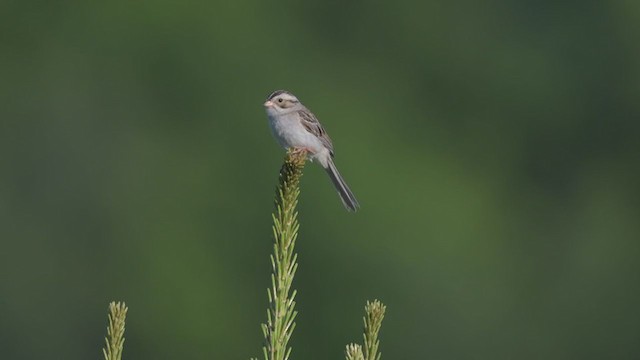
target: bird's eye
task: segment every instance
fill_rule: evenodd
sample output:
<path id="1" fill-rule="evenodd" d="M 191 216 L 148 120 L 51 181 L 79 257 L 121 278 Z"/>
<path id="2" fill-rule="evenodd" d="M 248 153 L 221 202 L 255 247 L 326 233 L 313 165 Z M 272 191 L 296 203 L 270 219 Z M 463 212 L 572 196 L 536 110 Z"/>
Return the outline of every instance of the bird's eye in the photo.
<path id="1" fill-rule="evenodd" d="M 281 99 L 280 97 L 278 100 L 279 103 L 282 103 L 283 101 L 282 97 Z"/>

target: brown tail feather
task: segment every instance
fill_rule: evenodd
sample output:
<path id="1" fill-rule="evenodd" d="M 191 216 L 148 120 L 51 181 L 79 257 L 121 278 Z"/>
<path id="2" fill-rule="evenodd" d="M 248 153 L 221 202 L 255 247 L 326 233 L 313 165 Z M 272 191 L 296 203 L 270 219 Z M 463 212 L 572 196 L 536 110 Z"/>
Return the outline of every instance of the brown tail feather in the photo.
<path id="1" fill-rule="evenodd" d="M 332 181 L 345 207 L 350 211 L 357 211 L 360 206 L 354 195 L 351 191 L 346 183 L 338 171 L 335 165 L 330 158 L 328 165 L 325 169 Z"/>

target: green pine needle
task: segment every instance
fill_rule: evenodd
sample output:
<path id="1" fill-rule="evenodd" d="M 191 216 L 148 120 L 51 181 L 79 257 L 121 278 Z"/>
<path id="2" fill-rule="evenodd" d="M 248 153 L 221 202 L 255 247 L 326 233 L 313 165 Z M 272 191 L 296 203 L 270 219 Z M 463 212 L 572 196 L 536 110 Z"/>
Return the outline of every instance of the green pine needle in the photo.
<path id="1" fill-rule="evenodd" d="M 109 305 L 109 314 L 108 316 L 109 324 L 107 328 L 107 337 L 105 338 L 106 346 L 103 350 L 105 360 L 121 360 L 124 342 L 125 322 L 126 316 L 128 309 L 124 302 L 111 302 Z"/>
<path id="2" fill-rule="evenodd" d="M 345 354 L 346 360 L 364 360 L 364 357 L 361 345 L 352 343 L 352 344 L 347 345 L 346 348 Z"/>
<path id="3" fill-rule="evenodd" d="M 269 304 L 267 312 L 267 322 L 261 326 L 265 340 L 263 350 L 264 360 L 288 360 L 292 350 L 288 345 L 296 325 L 295 320 L 297 313 L 295 309 L 295 303 L 296 290 L 292 290 L 292 284 L 298 266 L 297 259 L 294 249 L 299 228 L 296 208 L 300 192 L 299 183 L 306 160 L 306 153 L 302 151 L 289 150 L 280 172 L 279 183 L 276 191 L 274 215 L 272 215 L 274 240 L 273 253 L 270 258 L 272 270 L 271 287 L 267 289 Z M 346 345 L 345 356 L 347 360 L 380 360 L 381 355 L 378 351 L 379 345 L 378 336 L 386 308 L 379 300 L 366 303 L 364 322 L 364 346 L 353 344 Z"/>
<path id="4" fill-rule="evenodd" d="M 364 327 L 364 356 L 365 360 L 380 360 L 381 354 L 378 353 L 379 343 L 378 336 L 385 313 L 386 307 L 379 300 L 375 300 L 372 302 L 367 301 L 365 308 Z"/>
<path id="5" fill-rule="evenodd" d="M 380 360 L 382 354 L 378 352 L 379 344 L 378 336 L 380 331 L 386 308 L 380 301 L 375 300 L 372 302 L 367 301 L 365 308 L 364 325 L 364 347 L 357 344 L 351 344 L 347 345 L 345 354 L 346 360 Z"/>
<path id="6" fill-rule="evenodd" d="M 261 324 L 266 343 L 263 349 L 265 360 L 288 360 L 291 350 L 288 343 L 295 328 L 295 319 L 297 315 L 295 308 L 295 301 L 296 291 L 291 289 L 293 281 L 297 268 L 297 256 L 294 252 L 295 244 L 299 227 L 296 208 L 300 192 L 299 183 L 306 160 L 306 153 L 302 151 L 289 151 L 280 172 L 279 183 L 276 193 L 275 202 L 275 211 L 273 215 L 274 252 L 271 256 L 272 273 L 271 286 L 268 290 L 269 307 L 267 315 L 267 324 Z"/>

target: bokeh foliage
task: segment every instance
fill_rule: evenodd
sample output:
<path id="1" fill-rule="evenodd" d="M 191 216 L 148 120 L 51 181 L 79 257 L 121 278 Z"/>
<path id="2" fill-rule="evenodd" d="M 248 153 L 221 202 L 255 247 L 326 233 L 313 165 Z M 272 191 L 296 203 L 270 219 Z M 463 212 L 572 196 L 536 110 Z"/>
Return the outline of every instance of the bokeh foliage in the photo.
<path id="1" fill-rule="evenodd" d="M 230 2 L 8 1 L 0 3 L 0 245 L 0 347 L 9 359 L 99 358 L 104 333 L 104 304 L 117 297 L 136 310 L 127 324 L 127 358 L 248 358 L 260 351 L 265 285 L 268 281 L 273 181 L 283 154 L 269 134 L 261 102 L 276 87 L 291 90 L 318 115 L 334 141 L 337 165 L 362 204 L 359 214 L 346 213 L 322 170 L 310 165 L 301 186 L 299 255 L 297 335 L 292 344 L 299 359 L 341 358 L 343 346 L 359 333 L 358 314 L 366 298 L 379 297 L 393 310 L 382 331 L 385 359 L 568 359 L 636 358 L 640 352 L 640 287 L 637 280 L 640 269 L 640 101 L 640 4 L 636 1 L 376 1 L 269 2 L 246 0 Z"/>

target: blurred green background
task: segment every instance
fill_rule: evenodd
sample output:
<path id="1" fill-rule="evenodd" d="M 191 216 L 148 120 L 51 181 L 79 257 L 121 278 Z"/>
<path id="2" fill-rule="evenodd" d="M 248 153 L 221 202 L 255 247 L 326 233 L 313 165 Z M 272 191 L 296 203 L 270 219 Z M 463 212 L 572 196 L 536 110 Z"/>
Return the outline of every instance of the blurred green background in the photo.
<path id="1" fill-rule="evenodd" d="M 273 192 L 284 153 L 270 135 L 262 104 L 272 89 L 290 89 L 317 114 L 334 140 L 337 164 L 362 204 L 361 213 L 346 213 L 324 172 L 316 164 L 306 167 L 300 206 L 298 325 L 292 341 L 294 359 L 341 359 L 347 342 L 360 341 L 364 301 L 378 297 L 389 306 L 381 334 L 383 359 L 638 359 L 640 351 L 640 1 L 366 1 L 273 2 L 246 0 L 224 2 L 174 1 L 137 2 L 116 0 L 105 2 L 57 1 L 5 1 L 0 4 L 0 347 L 3 359 L 100 359 L 109 300 L 125 300 L 130 307 L 124 355 L 126 359 L 243 359 L 261 355 L 262 335 L 259 325 L 266 317 Z"/>

